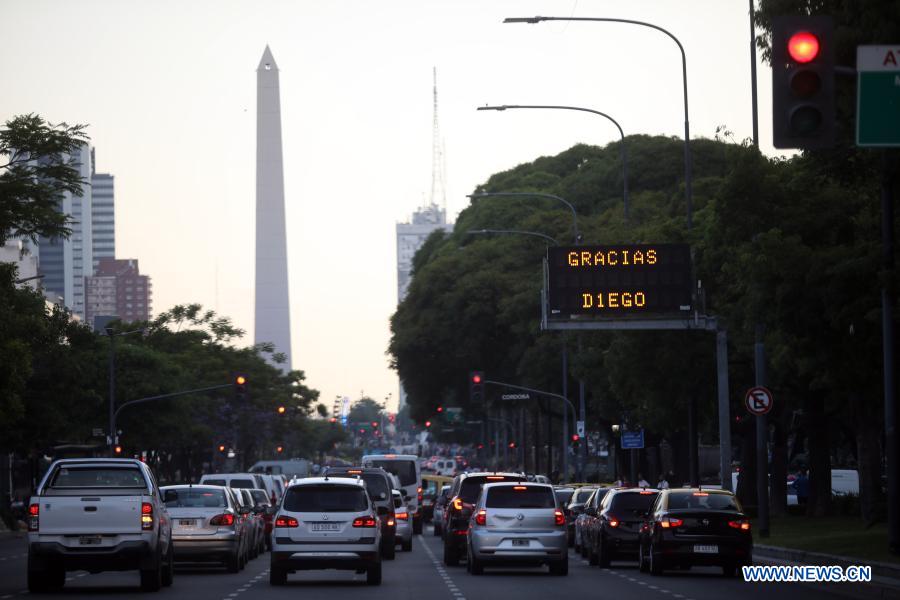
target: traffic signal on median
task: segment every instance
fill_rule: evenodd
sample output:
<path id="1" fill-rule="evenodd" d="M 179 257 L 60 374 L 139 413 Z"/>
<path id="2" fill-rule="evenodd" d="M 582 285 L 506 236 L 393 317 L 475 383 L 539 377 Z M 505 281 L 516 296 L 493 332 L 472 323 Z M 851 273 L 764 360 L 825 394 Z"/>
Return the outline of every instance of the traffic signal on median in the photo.
<path id="1" fill-rule="evenodd" d="M 470 400 L 473 404 L 483 402 L 484 398 L 484 373 L 480 371 L 471 371 L 469 377 Z"/>
<path id="2" fill-rule="evenodd" d="M 791 148 L 812 149 L 832 147 L 834 142 L 835 106 L 833 20 L 828 16 L 783 16 L 774 18 L 772 25 L 773 115 L 773 145 L 777 148 Z"/>

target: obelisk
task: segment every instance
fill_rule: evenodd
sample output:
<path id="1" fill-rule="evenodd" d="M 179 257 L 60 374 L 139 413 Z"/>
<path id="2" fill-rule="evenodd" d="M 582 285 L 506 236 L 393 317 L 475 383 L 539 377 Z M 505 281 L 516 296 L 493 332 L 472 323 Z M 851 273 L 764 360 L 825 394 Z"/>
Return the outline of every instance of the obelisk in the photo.
<path id="1" fill-rule="evenodd" d="M 270 49 L 267 45 L 257 70 L 257 128 L 256 173 L 255 316 L 255 343 L 272 342 L 276 352 L 286 354 L 286 362 L 278 366 L 285 372 L 291 369 L 290 307 L 287 259 L 279 80 L 279 72 Z"/>

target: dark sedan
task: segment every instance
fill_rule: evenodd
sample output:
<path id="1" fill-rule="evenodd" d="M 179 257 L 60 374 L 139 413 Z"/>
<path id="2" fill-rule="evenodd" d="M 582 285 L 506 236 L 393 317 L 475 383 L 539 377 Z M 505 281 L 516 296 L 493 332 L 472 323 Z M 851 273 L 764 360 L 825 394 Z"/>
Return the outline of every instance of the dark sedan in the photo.
<path id="1" fill-rule="evenodd" d="M 655 502 L 641 531 L 640 552 L 639 561 L 641 570 L 660 575 L 665 568 L 688 568 L 695 565 L 720 566 L 725 577 L 734 577 L 740 566 L 752 564 L 752 538 L 749 521 L 737 499 L 731 492 L 713 489 L 670 489 L 662 491 Z"/>
<path id="2" fill-rule="evenodd" d="M 593 514 L 588 529 L 588 534 L 583 543 L 588 544 L 590 564 L 608 568 L 612 560 L 633 560 L 638 558 L 639 550 L 639 534 L 649 511 L 658 494 L 658 490 L 631 488 L 617 488 L 609 491 L 604 497 L 598 509 L 592 509 Z"/>

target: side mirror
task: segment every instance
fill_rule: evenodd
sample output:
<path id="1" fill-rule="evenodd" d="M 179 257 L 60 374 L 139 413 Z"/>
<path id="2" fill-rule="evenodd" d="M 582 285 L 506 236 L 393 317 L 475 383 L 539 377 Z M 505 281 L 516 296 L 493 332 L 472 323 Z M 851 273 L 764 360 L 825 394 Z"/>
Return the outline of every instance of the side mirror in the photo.
<path id="1" fill-rule="evenodd" d="M 389 512 L 388 508 L 384 506 L 378 506 L 376 510 L 378 515 L 381 516 L 387 515 Z M 384 495 L 383 493 L 382 496 Z"/>

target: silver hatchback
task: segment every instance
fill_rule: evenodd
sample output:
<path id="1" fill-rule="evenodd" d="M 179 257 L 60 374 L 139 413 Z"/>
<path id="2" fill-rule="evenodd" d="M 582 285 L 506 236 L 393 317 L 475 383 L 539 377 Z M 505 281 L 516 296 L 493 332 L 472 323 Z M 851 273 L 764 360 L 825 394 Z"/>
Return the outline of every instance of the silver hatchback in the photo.
<path id="1" fill-rule="evenodd" d="M 481 575 L 486 565 L 549 565 L 551 574 L 564 575 L 568 574 L 568 552 L 565 514 L 557 505 L 553 487 L 547 484 L 527 482 L 504 482 L 484 485 L 471 516 L 468 533 L 468 571 L 474 575 Z"/>

